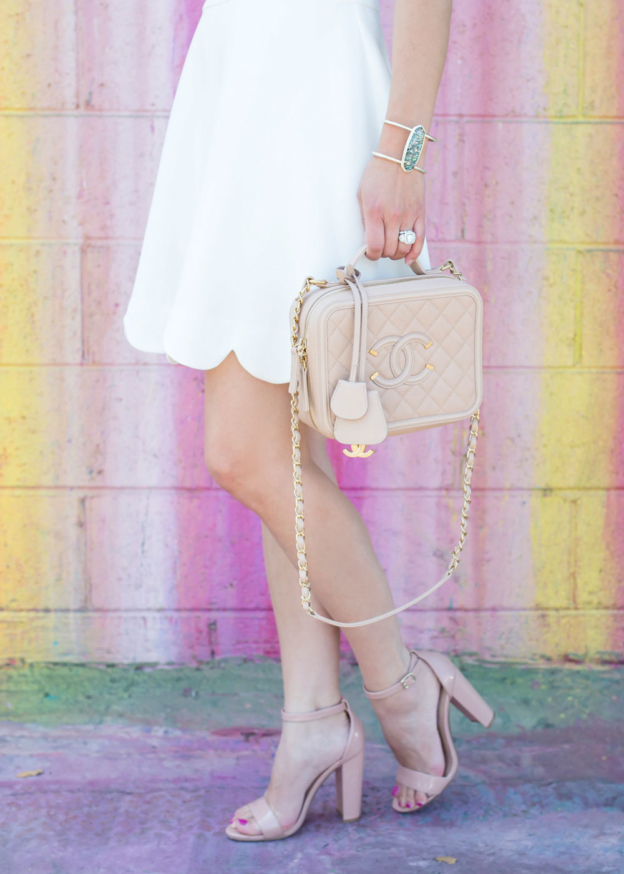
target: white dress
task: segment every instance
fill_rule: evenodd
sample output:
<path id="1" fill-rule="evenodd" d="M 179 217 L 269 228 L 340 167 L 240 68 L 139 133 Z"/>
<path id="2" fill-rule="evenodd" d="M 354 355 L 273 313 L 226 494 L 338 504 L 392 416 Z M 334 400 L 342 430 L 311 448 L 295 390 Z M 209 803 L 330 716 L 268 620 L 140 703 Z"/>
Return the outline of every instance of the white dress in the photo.
<path id="1" fill-rule="evenodd" d="M 232 350 L 251 375 L 272 383 L 288 382 L 290 374 L 289 308 L 306 275 L 330 279 L 363 242 L 363 230 L 356 193 L 361 175 L 376 145 L 388 103 L 390 70 L 382 34 L 377 0 L 208 0 L 190 47 L 171 112 L 134 288 L 124 319 L 124 332 L 130 344 L 141 351 L 166 353 L 169 360 L 201 370 L 217 366 Z M 410 274 L 403 261 L 365 262 L 362 278 Z M 426 249 L 420 260 L 428 265 Z"/>

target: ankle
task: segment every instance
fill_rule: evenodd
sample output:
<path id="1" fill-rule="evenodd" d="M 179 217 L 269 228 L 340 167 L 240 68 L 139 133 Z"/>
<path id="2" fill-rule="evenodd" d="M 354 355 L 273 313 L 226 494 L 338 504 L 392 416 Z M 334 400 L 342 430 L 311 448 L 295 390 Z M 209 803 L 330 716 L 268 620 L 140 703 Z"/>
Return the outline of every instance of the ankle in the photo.
<path id="1" fill-rule="evenodd" d="M 411 658 L 410 650 L 402 644 L 392 656 L 368 666 L 363 674 L 364 688 L 371 692 L 375 692 L 384 690 L 395 684 L 408 672 Z"/>
<path id="2" fill-rule="evenodd" d="M 303 690 L 299 689 L 288 690 L 284 689 L 284 702 L 283 709 L 288 713 L 307 713 L 333 706 L 341 702 L 341 694 L 339 688 L 321 689 L 311 689 Z"/>
<path id="3" fill-rule="evenodd" d="M 302 722 L 283 722 L 282 729 L 280 747 L 290 763 L 294 762 L 303 765 L 317 762 L 319 758 L 323 759 L 327 754 L 336 755 L 343 751 L 347 738 L 349 723 L 346 711 L 319 719 Z"/>

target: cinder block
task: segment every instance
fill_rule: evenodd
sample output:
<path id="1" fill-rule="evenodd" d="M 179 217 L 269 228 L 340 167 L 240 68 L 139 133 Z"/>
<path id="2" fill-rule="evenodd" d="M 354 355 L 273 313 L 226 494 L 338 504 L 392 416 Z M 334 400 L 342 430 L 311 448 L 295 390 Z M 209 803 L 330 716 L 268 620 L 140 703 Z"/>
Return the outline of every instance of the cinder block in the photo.
<path id="1" fill-rule="evenodd" d="M 84 485 L 193 487 L 209 485 L 210 481 L 203 462 L 203 409 L 201 372 L 167 365 L 144 368 L 11 368 L 0 372 L 0 396 L 4 399 L 0 409 L 0 483 L 6 486 L 75 486 Z"/>
<path id="2" fill-rule="evenodd" d="M 80 103 L 83 108 L 99 110 L 165 110 L 169 109 L 185 55 L 197 22 L 200 18 L 202 2 L 195 0 L 181 4 L 172 0 L 147 5 L 141 0 L 83 0 L 78 7 L 78 22 L 81 45 L 81 84 Z"/>
<path id="3" fill-rule="evenodd" d="M 543 380 L 543 414 L 535 443 L 538 462 L 534 470 L 535 485 L 557 488 L 597 488 L 622 487 L 624 483 L 624 456 L 620 450 L 618 435 L 621 430 L 620 404 L 624 391 L 624 373 L 568 373 L 554 371 L 546 374 Z"/>
<path id="4" fill-rule="evenodd" d="M 123 326 L 123 319 L 132 290 L 140 251 L 140 244 L 136 243 L 105 244 L 85 247 L 82 258 L 82 291 L 85 361 L 91 364 L 125 363 L 136 364 L 165 363 L 164 355 L 140 352 L 132 347 L 125 337 Z"/>
<path id="5" fill-rule="evenodd" d="M 557 0 L 460 0 L 453 5 L 450 41 L 446 66 L 436 107 L 437 112 L 443 115 L 489 116 L 563 116 L 576 114 L 580 23 L 581 17 L 579 0 L 562 3 Z"/>
<path id="6" fill-rule="evenodd" d="M 426 158 L 427 180 L 427 199 L 426 232 L 428 240 L 441 240 L 457 239 L 461 237 L 461 193 L 460 179 L 462 156 L 462 134 L 461 125 L 457 122 L 436 117 L 432 127 L 433 135 L 440 140 L 428 146 Z"/>
<path id="7" fill-rule="evenodd" d="M 483 610 L 553 608 L 570 607 L 570 504 L 564 497 L 531 492 L 475 492 L 470 510 L 468 538 L 456 573 L 438 590 L 417 605 L 416 610 Z M 428 589 L 443 576 L 459 537 L 462 496 L 459 492 L 421 493 L 404 491 L 366 492 L 351 495 L 366 521 L 375 548 L 392 587 L 397 605 L 407 602 Z"/>
<path id="8" fill-rule="evenodd" d="M 583 492 L 578 497 L 578 517 L 576 533 L 577 567 L 577 600 L 579 608 L 590 609 L 603 609 L 624 608 L 624 508 L 624 493 L 616 490 L 595 492 Z"/>
<path id="9" fill-rule="evenodd" d="M 619 428 L 619 400 L 624 392 L 624 374 L 618 373 L 553 370 L 544 372 L 516 371 L 490 371 L 485 375 L 481 433 L 475 470 L 475 483 L 478 488 L 543 488 L 564 489 L 587 488 L 620 488 L 624 483 L 624 457 L 618 450 L 615 441 Z"/>
<path id="10" fill-rule="evenodd" d="M 539 246 L 494 246 L 469 244 L 437 243 L 431 247 L 432 264 L 442 264 L 448 257 L 453 258 L 467 280 L 479 290 L 484 300 L 484 329 L 483 350 L 485 366 L 508 367 L 573 366 L 575 350 L 575 292 L 577 276 L 576 251 L 561 249 L 549 249 Z"/>
<path id="11" fill-rule="evenodd" d="M 82 118 L 80 128 L 81 172 L 83 186 L 80 199 L 82 228 L 86 238 L 141 239 L 145 227 L 167 122 L 167 118 L 92 116 Z"/>
<path id="12" fill-rule="evenodd" d="M 464 238 L 471 241 L 520 242 L 526 241 L 619 243 L 624 235 L 624 176 L 616 170 L 624 159 L 624 124 L 570 123 L 492 122 L 466 121 L 462 176 L 464 190 Z M 606 170 L 598 175 L 586 173 L 588 153 L 594 163 Z"/>
<path id="13" fill-rule="evenodd" d="M 591 250 L 580 253 L 581 284 L 582 292 L 582 364 L 589 367 L 623 367 L 624 360 L 624 251 Z"/>
<path id="14" fill-rule="evenodd" d="M 2 110 L 22 109 L 74 109 L 77 104 L 77 58 L 75 5 L 73 0 L 57 0 L 53 3 L 42 3 L 35 0 L 5 0 L 0 7 L 0 106 Z"/>
<path id="15" fill-rule="evenodd" d="M 471 653 L 485 658 L 518 660 L 531 662 L 546 659 L 558 661 L 563 660 L 570 654 L 582 654 L 590 660 L 600 660 L 606 653 L 621 652 L 624 646 L 624 613 L 603 611 L 590 612 L 553 610 L 549 611 L 483 611 L 469 612 L 416 612 L 408 614 L 401 622 L 405 640 L 415 642 L 419 648 L 439 650 L 450 654 Z"/>
<path id="16" fill-rule="evenodd" d="M 32 238 L 70 240 L 79 237 L 78 203 L 79 199 L 79 179 L 78 118 L 69 116 L 0 115 L 0 151 L 4 167 L 10 167 L 10 172 L 0 172 L 0 224 L 4 238 Z"/>
<path id="17" fill-rule="evenodd" d="M 163 612 L 138 613 L 68 612 L 55 614 L 26 612 L 0 613 L 0 660 L 22 658 L 31 661 L 146 663 L 195 663 L 213 658 L 254 655 L 278 656 L 274 619 L 271 611 L 233 612 Z M 494 659 L 536 660 L 545 657 L 555 660 L 564 659 L 568 653 L 584 653 L 589 658 L 600 658 L 605 651 L 620 652 L 624 649 L 624 611 L 511 611 L 415 611 L 402 619 L 405 639 L 423 649 L 437 649 L 452 654 L 471 653 Z"/>
<path id="18" fill-rule="evenodd" d="M 620 0 L 602 0 L 585 4 L 584 56 L 583 79 L 583 114 L 599 117 L 624 117 L 624 95 L 621 84 L 623 70 L 622 61 L 624 54 L 624 11 Z"/>
<path id="19" fill-rule="evenodd" d="M 268 610 L 270 605 L 264 570 L 260 523 L 256 516 L 222 491 L 213 489 L 205 491 L 116 491 L 90 495 L 87 502 L 88 570 L 93 608 L 101 610 L 186 610 L 210 609 Z M 293 569 L 294 596 L 300 595 L 297 576 Z"/>
<path id="20" fill-rule="evenodd" d="M 75 492 L 46 492 L 41 490 L 13 493 L 2 490 L 0 494 L 1 533 L 0 538 L 0 578 L 0 610 L 70 610 L 83 607 L 85 598 L 85 527 L 83 497 Z"/>
<path id="21" fill-rule="evenodd" d="M 128 613 L 87 612 L 41 613 L 28 612 L 0 613 L 0 660 L 16 658 L 30 661 L 144 663 L 194 663 L 228 655 L 277 655 L 275 623 L 272 612 L 222 613 L 171 611 L 146 611 Z"/>
<path id="22" fill-rule="evenodd" d="M 78 246 L 22 244 L 2 243 L 0 247 L 0 324 L 11 328 L 0 335 L 0 364 L 44 364 L 81 363 L 80 255 Z"/>
<path id="23" fill-rule="evenodd" d="M 341 487 L 346 488 L 447 488 L 460 485 L 459 459 L 468 429 L 458 425 L 426 430 L 419 433 L 396 436 L 375 447 L 374 455 L 364 459 L 346 457 L 343 452 L 344 446 L 332 440 L 328 441 L 328 450 Z"/>
<path id="24" fill-rule="evenodd" d="M 471 241 L 521 242 L 531 240 L 543 241 L 547 239 L 548 161 L 535 161 L 536 154 L 544 156 L 549 154 L 552 131 L 549 125 L 515 121 L 504 122 L 470 121 L 465 124 L 465 136 L 462 169 L 462 182 L 464 190 L 464 238 Z"/>

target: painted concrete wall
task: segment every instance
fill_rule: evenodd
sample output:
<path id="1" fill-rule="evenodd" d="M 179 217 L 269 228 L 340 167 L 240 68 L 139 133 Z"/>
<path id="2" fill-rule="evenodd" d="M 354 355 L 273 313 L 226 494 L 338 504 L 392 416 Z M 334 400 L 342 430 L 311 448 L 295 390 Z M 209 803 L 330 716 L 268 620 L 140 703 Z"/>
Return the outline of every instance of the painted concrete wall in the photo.
<path id="1" fill-rule="evenodd" d="M 231 654 L 275 654 L 276 638 L 264 581 L 258 523 L 213 485 L 202 463 L 202 374 L 135 352 L 124 340 L 121 321 L 131 286 L 172 95 L 201 7 L 200 0 L 4 0 L 0 7 L 0 657 L 40 660 L 187 661 Z M 435 261 L 453 256 L 485 297 L 485 395 L 470 539 L 465 561 L 455 580 L 403 620 L 413 642 L 497 657 L 611 658 L 623 653 L 624 465 L 621 428 L 624 409 L 624 89 L 624 7 L 616 0 L 455 0 L 451 47 L 434 126 L 440 142 L 430 153 L 428 232 Z M 458 524 L 461 427 L 393 439 L 369 461 L 351 461 L 334 452 L 341 480 L 367 520 L 398 597 L 405 597 L 439 573 L 454 543 Z M 391 3 L 383 2 L 384 24 L 390 33 Z"/>

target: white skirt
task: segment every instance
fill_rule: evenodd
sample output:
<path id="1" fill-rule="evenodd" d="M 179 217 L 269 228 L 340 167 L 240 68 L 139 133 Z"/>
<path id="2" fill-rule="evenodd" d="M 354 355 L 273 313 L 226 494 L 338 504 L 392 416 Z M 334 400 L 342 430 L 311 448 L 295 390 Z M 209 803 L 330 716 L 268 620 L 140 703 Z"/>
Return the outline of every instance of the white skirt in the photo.
<path id="1" fill-rule="evenodd" d="M 134 288 L 124 319 L 124 332 L 131 345 L 142 351 L 164 353 L 175 362 L 203 370 L 217 366 L 233 349 L 243 367 L 256 377 L 272 383 L 288 382 L 290 373 L 289 308 L 306 276 L 333 279 L 336 267 L 345 263 L 363 242 L 363 230 L 357 198 L 358 183 L 378 139 L 389 97 L 390 69 L 381 29 L 377 0 L 208 0 L 190 47 L 171 112 Z M 363 279 L 410 274 L 403 261 L 365 262 Z M 426 249 L 420 259 L 428 266 Z"/>

